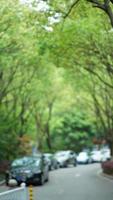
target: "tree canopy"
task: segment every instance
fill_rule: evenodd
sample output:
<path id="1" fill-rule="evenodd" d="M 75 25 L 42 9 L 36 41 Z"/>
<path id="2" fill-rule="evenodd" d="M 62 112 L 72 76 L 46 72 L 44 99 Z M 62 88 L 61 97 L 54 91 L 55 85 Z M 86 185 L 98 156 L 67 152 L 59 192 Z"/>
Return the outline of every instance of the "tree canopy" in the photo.
<path id="1" fill-rule="evenodd" d="M 113 67 L 112 52 L 113 46 L 113 33 L 107 15 L 108 15 L 112 23 L 112 17 L 107 9 L 112 9 L 112 1 L 106 2 L 102 2 L 90 1 L 90 3 L 82 1 L 46 1 L 46 8 L 40 11 L 35 4 L 29 5 L 21 3 L 18 1 L 7 0 L 7 2 L 0 0 L 0 14 L 1 18 L 0 27 L 0 123 L 0 137 L 1 135 L 0 145 L 1 159 L 12 159 L 21 154 L 28 154 L 32 152 L 33 145 L 35 145 L 42 151 L 54 151 L 60 149 L 72 149 L 78 152 L 86 146 L 91 147 L 93 144 L 93 137 L 104 139 L 109 143 L 113 154 Z M 104 6 L 104 12 L 98 9 L 92 7 L 93 4 L 95 7 Z"/>

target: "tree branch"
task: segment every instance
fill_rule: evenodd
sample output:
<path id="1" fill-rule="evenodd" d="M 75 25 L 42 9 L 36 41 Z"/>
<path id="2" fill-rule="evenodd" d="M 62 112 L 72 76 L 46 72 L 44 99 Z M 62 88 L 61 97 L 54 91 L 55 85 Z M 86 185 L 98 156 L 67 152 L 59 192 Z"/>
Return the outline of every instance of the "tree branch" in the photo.
<path id="1" fill-rule="evenodd" d="M 68 13 L 64 13 L 66 14 L 62 17 L 65 19 L 68 17 L 75 6 L 76 4 L 77 6 L 77 3 L 81 0 L 75 0 L 71 5 L 68 11 L 66 12 Z"/>
<path id="2" fill-rule="evenodd" d="M 99 74 L 91 69 L 87 67 L 84 67 L 84 69 L 96 76 L 98 79 L 110 88 L 112 88 L 113 90 L 113 85 L 110 84 L 102 79 L 100 75 L 99 77 Z"/>
<path id="3" fill-rule="evenodd" d="M 113 26 L 113 13 L 112 9 L 110 5 L 110 1 L 113 5 L 113 0 L 104 0 L 104 2 L 102 3 L 97 0 L 86 0 L 91 3 L 92 3 L 93 7 L 95 7 L 103 10 L 108 16 L 110 20 L 111 24 L 112 28 Z"/>
<path id="4" fill-rule="evenodd" d="M 99 8 L 103 10 L 105 10 L 104 4 L 101 3 L 97 0 L 86 0 L 94 5 L 92 6 L 95 7 Z"/>

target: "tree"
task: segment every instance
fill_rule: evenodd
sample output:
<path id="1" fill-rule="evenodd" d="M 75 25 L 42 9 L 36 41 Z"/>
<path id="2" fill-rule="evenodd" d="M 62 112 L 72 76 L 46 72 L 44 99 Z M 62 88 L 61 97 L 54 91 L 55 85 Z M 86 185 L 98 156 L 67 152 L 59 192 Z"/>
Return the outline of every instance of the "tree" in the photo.
<path id="1" fill-rule="evenodd" d="M 54 1 L 50 1 L 50 5 L 52 5 L 56 11 L 62 13 L 62 17 L 65 19 L 71 16 L 72 14 L 72 13 L 76 12 L 76 11 L 78 7 L 78 5 L 83 5 L 83 1 L 79 0 L 75 0 L 71 1 L 68 2 L 64 0 L 62 4 L 59 0 L 59 2 L 55 0 Z M 112 9 L 113 0 L 101 0 L 103 1 L 95 0 L 86 0 L 84 3 L 84 4 L 88 9 L 88 5 L 87 2 L 92 4 L 93 8 L 96 8 L 102 10 L 108 17 L 110 21 L 112 28 L 113 26 L 113 7 Z M 84 13 L 84 12 L 85 11 L 81 12 Z"/>
<path id="2" fill-rule="evenodd" d="M 91 122 L 87 115 L 81 111 L 80 112 L 75 109 L 74 111 L 71 111 L 67 113 L 63 113 L 61 118 L 60 121 L 59 125 L 55 126 L 53 130 L 53 137 L 54 143 L 58 145 L 59 148 L 60 146 L 60 149 L 65 149 L 65 150 L 69 149 L 73 149 L 74 151 L 78 152 L 84 149 L 85 148 L 92 147 L 93 142 L 93 138 L 95 134 L 95 132 L 93 124 L 94 122 L 91 125 Z M 57 140 L 58 142 L 59 140 L 59 144 L 57 144 Z M 56 147 L 55 147 L 56 149 L 58 148 Z"/>
<path id="3" fill-rule="evenodd" d="M 30 101 L 29 86 L 33 79 L 34 75 L 38 69 L 38 64 L 40 59 L 39 52 L 39 48 L 37 44 L 37 36 L 38 32 L 35 25 L 38 17 L 35 12 L 31 12 L 28 8 L 23 6 L 17 1 L 8 0 L 5 4 L 2 0 L 0 3 L 1 18 L 0 29 L 0 36 L 1 34 L 0 41 L 0 113 L 4 112 L 3 118 L 0 125 L 1 129 L 0 130 L 0 134 L 3 139 L 4 145 L 0 147 L 1 153 L 10 158 L 10 154 L 13 156 L 18 154 L 18 150 L 20 143 L 19 144 L 20 138 L 18 137 L 23 137 L 28 131 L 29 127 L 29 123 L 31 115 L 30 110 L 31 112 L 31 107 L 29 107 Z M 13 150 L 5 152 L 9 146 L 9 136 L 13 144 L 12 145 L 13 149 L 16 149 L 13 154 Z M 3 123 L 3 119 L 5 122 L 7 123 Z M 16 144 L 17 148 L 14 148 Z"/>
<path id="4" fill-rule="evenodd" d="M 16 144 L 21 149 L 24 139 L 29 138 L 37 141 L 40 150 L 47 150 L 54 151 L 54 148 L 63 148 L 65 145 L 74 149 L 74 141 L 80 144 L 80 149 L 86 144 L 84 138 L 88 140 L 88 146 L 93 135 L 92 127 L 96 124 L 99 131 L 98 137 L 112 138 L 112 121 L 113 115 L 112 111 L 113 103 L 112 97 L 113 83 L 113 66 L 112 57 L 113 41 L 112 36 L 106 16 L 99 11 L 95 12 L 91 5 L 81 1 L 74 1 L 68 2 L 65 0 L 63 5 L 60 1 L 49 1 L 51 12 L 38 12 L 34 7 L 30 9 L 28 5 L 22 5 L 17 1 L 8 0 L 5 4 L 2 0 L 0 4 L 1 17 L 0 36 L 0 113 L 2 121 L 0 125 L 0 134 L 3 139 L 4 145 L 1 144 L 0 149 L 2 153 L 5 152 L 4 156 L 10 157 L 10 152 L 5 153 L 9 142 L 9 138 L 14 140 L 11 151 L 12 157 L 24 152 L 19 149 L 12 154 Z M 55 18 L 57 15 L 60 19 L 58 24 L 51 22 L 50 17 Z M 72 112 L 74 106 L 77 110 L 77 114 Z M 65 133 L 67 136 L 67 141 L 64 142 Z M 56 133 L 61 129 L 63 133 Z M 87 132 L 84 128 L 88 126 Z M 46 28 L 51 27 L 51 30 Z M 57 143 L 53 144 L 58 139 Z M 75 13 L 75 6 L 77 10 Z M 91 120 L 88 119 L 90 115 Z M 65 130 L 65 123 L 67 127 Z M 103 24 L 104 20 L 106 25 Z"/>
<path id="5" fill-rule="evenodd" d="M 75 85 L 76 83 L 78 88 L 80 81 L 82 86 L 85 91 L 91 95 L 92 99 L 92 111 L 96 110 L 98 116 L 97 119 L 97 123 L 100 128 L 100 138 L 103 129 L 105 139 L 106 138 L 110 138 L 113 144 L 112 137 L 113 133 L 112 128 L 112 112 L 111 114 L 113 100 L 112 96 L 113 84 L 113 79 L 112 46 L 113 42 L 112 41 L 112 32 L 109 31 L 109 25 L 105 25 L 101 23 L 103 19 L 98 11 L 98 16 L 95 16 L 93 9 L 85 11 L 83 14 L 82 12 L 82 17 L 78 15 L 75 22 L 75 16 L 72 12 L 70 15 L 70 19 L 67 19 L 63 25 L 63 29 L 61 31 L 61 25 L 57 26 L 56 31 L 56 35 L 54 34 L 55 39 L 53 43 L 51 54 L 53 54 L 53 62 L 59 67 L 64 67 L 69 72 L 78 74 L 74 76 Z M 81 79 L 86 80 L 82 83 L 80 79 L 77 79 L 77 75 L 81 73 Z M 105 121 L 102 124 L 102 118 Z M 101 120 L 98 118 L 100 116 Z M 105 17 L 104 21 L 105 20 L 107 22 Z M 88 76 L 87 71 L 89 74 Z M 93 89 L 96 88 L 96 90 Z M 96 22 L 96 27 L 95 25 Z M 101 98 L 100 96 L 101 93 Z"/>
<path id="6" fill-rule="evenodd" d="M 93 7 L 101 9 L 103 12 L 104 10 L 105 15 L 106 13 L 107 15 L 108 16 L 112 27 L 113 27 L 113 11 L 112 7 L 113 1 L 111 0 L 97 1 L 99 0 L 86 0 L 91 3 L 92 3 Z"/>

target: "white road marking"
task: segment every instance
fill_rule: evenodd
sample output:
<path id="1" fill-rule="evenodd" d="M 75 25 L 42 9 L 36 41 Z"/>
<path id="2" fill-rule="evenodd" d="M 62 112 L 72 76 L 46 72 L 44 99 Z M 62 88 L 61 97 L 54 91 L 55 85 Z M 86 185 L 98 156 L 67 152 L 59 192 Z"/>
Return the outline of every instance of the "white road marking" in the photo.
<path id="1" fill-rule="evenodd" d="M 82 175 L 78 174 L 75 174 L 75 177 L 80 177 Z"/>

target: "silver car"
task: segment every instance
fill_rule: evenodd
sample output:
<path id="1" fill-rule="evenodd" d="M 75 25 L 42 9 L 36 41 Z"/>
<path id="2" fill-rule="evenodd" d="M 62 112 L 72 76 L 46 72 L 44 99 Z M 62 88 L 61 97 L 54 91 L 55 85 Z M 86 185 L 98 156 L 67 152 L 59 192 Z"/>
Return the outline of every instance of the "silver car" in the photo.
<path id="1" fill-rule="evenodd" d="M 60 167 L 68 167 L 68 165 L 71 165 L 69 164 L 76 166 L 77 161 L 76 163 L 76 157 L 74 152 L 70 150 L 66 150 L 68 151 L 60 151 L 55 154 L 55 157 Z"/>

